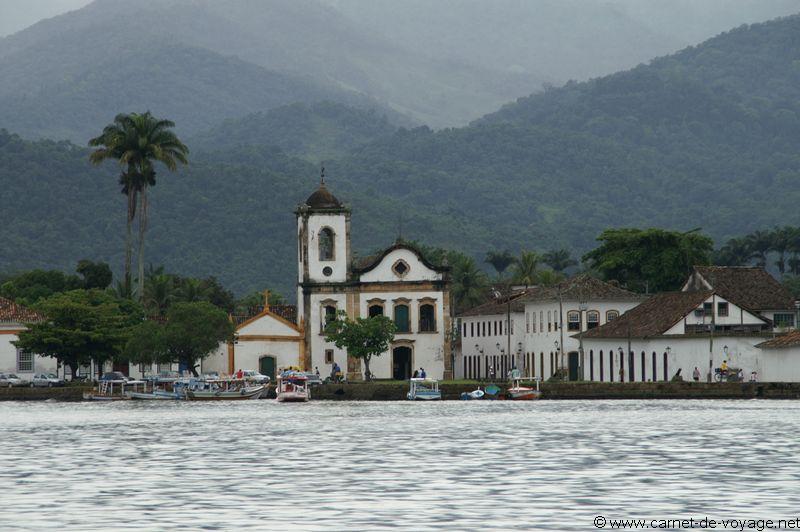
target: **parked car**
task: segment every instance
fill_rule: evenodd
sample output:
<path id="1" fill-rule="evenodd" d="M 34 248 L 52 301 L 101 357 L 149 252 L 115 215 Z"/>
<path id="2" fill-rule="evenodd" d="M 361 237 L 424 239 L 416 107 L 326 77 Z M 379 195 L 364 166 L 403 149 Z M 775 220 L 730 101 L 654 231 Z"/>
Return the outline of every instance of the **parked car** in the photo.
<path id="1" fill-rule="evenodd" d="M 256 383 L 262 384 L 266 384 L 270 382 L 270 377 L 259 373 L 258 371 L 252 370 L 243 370 L 243 375 L 244 379 L 249 380 Z"/>
<path id="2" fill-rule="evenodd" d="M 51 373 L 47 374 L 42 373 L 34 375 L 30 383 L 30 387 L 46 387 L 63 386 L 65 385 L 65 381 L 61 379 L 56 375 Z"/>
<path id="3" fill-rule="evenodd" d="M 109 382 L 113 382 L 117 383 L 122 382 L 126 382 L 129 380 L 122 372 L 116 371 L 111 372 L 107 372 L 103 374 L 99 380 L 102 382 L 104 381 Z"/>
<path id="4" fill-rule="evenodd" d="M 313 372 L 305 372 L 305 376 L 307 377 L 307 384 L 310 386 L 314 386 L 323 384 L 323 380 L 320 376 Z"/>
<path id="5" fill-rule="evenodd" d="M 15 374 L 8 374 L 0 373 L 0 387 L 11 387 L 24 386 L 28 383 L 22 379 Z"/>

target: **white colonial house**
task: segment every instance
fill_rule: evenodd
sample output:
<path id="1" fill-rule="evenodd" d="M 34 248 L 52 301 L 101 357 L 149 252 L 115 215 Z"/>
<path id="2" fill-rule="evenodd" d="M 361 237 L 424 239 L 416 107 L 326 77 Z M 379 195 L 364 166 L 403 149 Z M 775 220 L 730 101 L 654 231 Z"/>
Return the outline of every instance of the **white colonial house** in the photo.
<path id="1" fill-rule="evenodd" d="M 524 351 L 525 332 L 519 325 L 524 323 L 524 303 L 520 300 L 526 291 L 522 290 L 501 298 L 482 304 L 463 312 L 459 316 L 460 349 L 456 364 L 456 378 L 477 379 L 489 379 L 493 371 L 497 377 L 504 378 L 512 368 L 522 365 L 521 355 Z"/>
<path id="2" fill-rule="evenodd" d="M 638 305 L 643 300 L 642 296 L 587 275 L 579 275 L 550 287 L 538 287 L 531 289 L 523 296 L 525 333 L 524 340 L 525 374 L 531 377 L 550 378 L 560 368 L 566 370 L 568 380 L 585 379 L 587 361 L 585 355 L 581 356 L 581 341 L 574 334 L 595 329 L 618 318 L 622 314 Z"/>
<path id="3" fill-rule="evenodd" d="M 792 298 L 782 286 L 762 268 L 696 267 L 682 291 L 657 294 L 612 322 L 576 336 L 583 339 L 584 352 L 588 357 L 586 379 L 605 382 L 668 381 L 679 372 L 685 380 L 691 380 L 696 367 L 703 382 L 715 377 L 715 370 L 725 361 L 729 367 L 741 369 L 747 381 L 752 375 L 760 380 L 788 381 L 800 378 L 800 351 L 793 360 L 778 339 L 794 323 Z"/>
<path id="4" fill-rule="evenodd" d="M 272 376 L 277 368 L 298 367 L 307 371 L 318 370 L 323 377 L 330 375 L 335 362 L 350 380 L 364 378 L 361 361 L 348 357 L 346 351 L 325 340 L 324 328 L 342 310 L 351 318 L 384 315 L 392 318 L 398 330 L 389 351 L 371 361 L 370 370 L 378 379 L 408 379 L 416 369 L 424 368 L 428 375 L 440 379 L 452 378 L 452 361 L 450 353 L 450 310 L 448 268 L 432 264 L 413 246 L 398 242 L 377 255 L 355 262 L 352 257 L 350 233 L 350 210 L 329 192 L 323 181 L 315 192 L 296 209 L 298 250 L 297 307 L 292 315 L 269 308 L 239 324 L 236 343 L 220 347 L 219 353 L 203 361 L 202 370 L 231 373 L 239 369 L 257 369 Z"/>
<path id="5" fill-rule="evenodd" d="M 23 351 L 13 344 L 18 338 L 19 333 L 27 329 L 25 323 L 32 323 L 44 319 L 39 314 L 10 300 L 0 297 L 0 373 L 12 373 L 27 381 L 36 373 L 58 373 L 58 363 L 53 357 L 44 357 Z"/>

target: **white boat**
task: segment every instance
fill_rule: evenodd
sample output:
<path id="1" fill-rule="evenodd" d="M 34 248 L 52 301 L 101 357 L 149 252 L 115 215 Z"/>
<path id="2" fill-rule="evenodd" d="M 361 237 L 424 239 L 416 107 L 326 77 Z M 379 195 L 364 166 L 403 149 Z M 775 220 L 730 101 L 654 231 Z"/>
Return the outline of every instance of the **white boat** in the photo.
<path id="1" fill-rule="evenodd" d="M 129 394 L 133 392 L 145 391 L 147 382 L 138 380 L 128 380 L 123 376 L 114 379 L 106 378 L 98 383 L 97 389 L 83 394 L 83 400 L 102 401 L 110 401 L 127 400 L 131 398 Z"/>
<path id="2" fill-rule="evenodd" d="M 244 400 L 259 399 L 266 390 L 266 385 L 259 385 L 251 386 L 243 385 L 239 387 L 233 386 L 226 388 L 221 387 L 205 389 L 186 389 L 186 400 L 197 401 L 234 400 Z"/>
<path id="3" fill-rule="evenodd" d="M 278 402 L 306 402 L 310 400 L 310 389 L 308 385 L 308 378 L 303 373 L 297 372 L 285 372 L 277 377 L 276 398 Z"/>
<path id="4" fill-rule="evenodd" d="M 409 400 L 419 400 L 424 401 L 441 400 L 441 393 L 439 389 L 439 384 L 437 380 L 428 378 L 412 378 L 410 381 L 410 388 L 406 398 Z"/>
<path id="5" fill-rule="evenodd" d="M 478 389 L 471 392 L 462 392 L 461 396 L 460 396 L 462 400 L 481 400 L 485 395 L 485 391 Z"/>
<path id="6" fill-rule="evenodd" d="M 518 378 L 513 378 L 512 385 L 506 392 L 506 399 L 513 400 L 532 400 L 539 399 L 541 395 L 539 388 L 539 378 L 535 379 L 536 384 L 536 388 L 526 387 L 521 385 L 521 380 Z"/>

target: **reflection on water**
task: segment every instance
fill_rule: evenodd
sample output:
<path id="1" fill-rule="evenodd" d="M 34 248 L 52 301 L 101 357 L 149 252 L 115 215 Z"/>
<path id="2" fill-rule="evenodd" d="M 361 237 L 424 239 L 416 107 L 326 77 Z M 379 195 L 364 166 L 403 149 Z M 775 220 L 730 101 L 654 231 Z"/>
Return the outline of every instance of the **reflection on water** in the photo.
<path id="1" fill-rule="evenodd" d="M 403 403 L 314 402 L 307 404 L 278 404 L 271 400 L 230 403 L 0 403 L 0 530 L 89 530 L 262 529 L 276 530 L 397 528 L 402 529 L 496 529 L 589 530 L 595 514 L 613 517 L 794 517 L 800 484 L 800 402 L 734 401 L 483 402 Z"/>

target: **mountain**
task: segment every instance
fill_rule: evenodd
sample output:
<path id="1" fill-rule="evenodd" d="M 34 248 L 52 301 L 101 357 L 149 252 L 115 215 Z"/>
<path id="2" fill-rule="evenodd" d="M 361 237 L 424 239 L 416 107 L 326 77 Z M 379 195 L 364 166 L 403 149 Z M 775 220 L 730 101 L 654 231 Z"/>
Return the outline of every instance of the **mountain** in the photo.
<path id="1" fill-rule="evenodd" d="M 320 162 L 343 156 L 352 150 L 377 139 L 394 133 L 397 129 L 385 114 L 380 114 L 374 109 L 360 109 L 329 101 L 312 104 L 297 103 L 247 115 L 241 118 L 229 120 L 206 132 L 194 136 L 188 141 L 195 151 L 219 151 L 244 146 L 258 147 L 271 146 L 277 147 L 287 154 L 316 162 Z M 394 119 L 402 120 L 399 115 Z"/>
<path id="2" fill-rule="evenodd" d="M 526 97 L 464 127 L 434 131 L 427 127 L 401 128 L 363 144 L 364 135 L 356 136 L 350 153 L 325 163 L 328 187 L 353 208 L 353 248 L 365 255 L 394 240 L 402 228 L 403 237 L 464 251 L 479 258 L 492 249 L 546 249 L 567 246 L 577 255 L 593 247 L 595 237 L 606 227 L 656 226 L 687 231 L 699 227 L 719 241 L 773 225 L 800 225 L 800 151 L 800 15 L 735 29 L 701 44 L 627 71 L 581 83 L 574 82 Z M 224 132 L 191 154 L 192 165 L 174 175 L 162 171 L 153 193 L 147 259 L 188 275 L 214 275 L 239 292 L 270 286 L 291 296 L 295 252 L 293 207 L 317 186 L 318 165 L 287 155 L 272 143 L 286 136 L 286 148 L 301 154 L 311 146 L 333 146 L 337 152 L 351 141 L 319 141 L 331 137 L 315 126 L 328 105 L 287 108 L 252 118 L 253 125 L 229 133 L 235 140 L 226 144 Z M 5 244 L 0 250 L 0 263 L 7 269 L 54 266 L 70 268 L 81 258 L 105 259 L 120 266 L 124 228 L 124 201 L 117 189 L 114 165 L 91 169 L 86 159 L 87 152 L 68 143 L 30 142 L 6 133 L 0 137 L 0 197 Z M 291 129 L 302 115 L 310 116 L 312 126 L 299 133 Z M 261 131 L 254 124 L 262 119 L 287 130 Z M 313 144 L 293 148 L 289 139 L 302 139 L 307 133 Z M 256 144 L 245 136 L 250 128 Z"/>
<path id="3" fill-rule="evenodd" d="M 290 0 L 97 0 L 82 8 L 41 22 L 0 40 L 0 118 L 2 126 L 29 137 L 69 138 L 81 144 L 118 112 L 150 109 L 176 121 L 182 133 L 193 134 L 247 114 L 297 102 L 311 103 L 324 99 L 385 112 L 387 108 L 433 127 L 464 125 L 521 95 L 572 79 L 585 79 L 630 67 L 653 56 L 669 53 L 725 27 L 800 10 L 800 0 L 724 0 L 658 2 L 654 0 L 605 0 L 597 3 L 580 0 L 437 0 Z"/>

